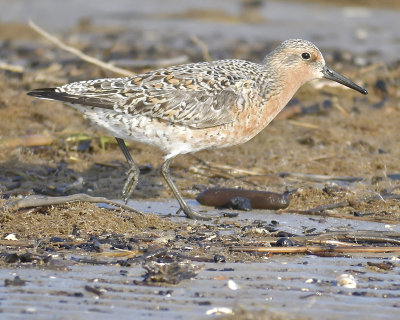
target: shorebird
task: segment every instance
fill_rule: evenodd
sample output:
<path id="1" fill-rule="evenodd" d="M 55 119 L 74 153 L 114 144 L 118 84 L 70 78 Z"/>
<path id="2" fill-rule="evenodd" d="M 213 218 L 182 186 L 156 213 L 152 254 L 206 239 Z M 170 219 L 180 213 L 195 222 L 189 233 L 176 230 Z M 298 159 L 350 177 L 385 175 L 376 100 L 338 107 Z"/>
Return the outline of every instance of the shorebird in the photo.
<path id="1" fill-rule="evenodd" d="M 170 163 L 176 156 L 205 149 L 225 147 L 241 144 L 251 139 L 270 123 L 285 106 L 300 87 L 311 80 L 322 78 L 330 79 L 366 95 L 366 90 L 328 67 L 319 49 L 309 41 L 297 39 L 285 41 L 265 57 L 261 64 L 236 59 L 189 64 L 164 68 L 127 78 L 108 78 L 76 82 L 53 88 L 46 88 L 33 90 L 27 94 L 36 97 L 66 102 L 79 111 L 94 123 L 110 132 L 116 139 L 130 167 L 122 192 L 122 199 L 127 202 L 138 182 L 139 171 L 123 139 L 142 142 L 161 149 L 165 155 L 161 169 L 161 173 L 178 201 L 181 209 L 188 218 L 206 220 L 211 218 L 198 213 L 188 206 L 171 178 L 169 171 Z"/>

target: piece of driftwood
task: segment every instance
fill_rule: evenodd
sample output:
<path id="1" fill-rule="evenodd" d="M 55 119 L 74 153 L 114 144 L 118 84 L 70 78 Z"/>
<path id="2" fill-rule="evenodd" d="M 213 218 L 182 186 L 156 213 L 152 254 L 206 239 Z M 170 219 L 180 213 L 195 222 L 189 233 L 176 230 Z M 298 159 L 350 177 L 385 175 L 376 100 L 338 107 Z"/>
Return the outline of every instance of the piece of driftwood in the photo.
<path id="1" fill-rule="evenodd" d="M 400 252 L 400 246 L 387 247 L 357 246 L 307 246 L 275 247 L 249 247 L 241 246 L 239 247 L 230 247 L 230 251 L 241 252 L 268 253 L 304 253 L 308 254 L 331 253 L 377 253 L 396 252 Z"/>
<path id="2" fill-rule="evenodd" d="M 253 209 L 268 209 L 275 210 L 282 209 L 288 207 L 290 202 L 289 197 L 285 194 L 278 193 L 265 191 L 251 190 L 240 189 L 230 188 L 212 188 L 204 191 L 199 194 L 196 198 L 197 201 L 203 205 L 219 207 L 226 207 L 231 199 L 236 197 L 240 197 L 249 199 Z"/>
<path id="3" fill-rule="evenodd" d="M 191 38 L 192 41 L 200 47 L 202 52 L 203 58 L 206 61 L 212 61 L 212 59 L 210 55 L 208 47 L 205 42 L 195 35 L 192 35 Z"/>
<path id="4" fill-rule="evenodd" d="M 143 215 L 141 212 L 129 206 L 108 199 L 103 197 L 95 197 L 85 194 L 81 193 L 65 196 L 53 197 L 43 196 L 39 196 L 35 195 L 16 200 L 6 202 L 5 207 L 6 207 L 12 210 L 17 210 L 25 208 L 45 206 L 61 204 L 79 201 L 83 202 L 100 203 L 104 203 L 112 205 L 138 214 Z"/>
<path id="5" fill-rule="evenodd" d="M 12 137 L 8 137 L 0 138 L 0 147 L 9 148 L 15 148 L 21 146 L 26 147 L 41 146 L 48 145 L 52 144 L 55 140 L 54 136 L 50 132 L 46 131 L 39 134 L 31 134 L 23 136 Z"/>
<path id="6" fill-rule="evenodd" d="M 29 26 L 35 31 L 47 39 L 55 45 L 60 48 L 74 55 L 87 62 L 98 66 L 103 69 L 107 70 L 126 76 L 132 76 L 136 74 L 131 71 L 121 68 L 115 66 L 109 63 L 105 62 L 93 57 L 88 55 L 77 49 L 71 46 L 67 45 L 54 36 L 49 33 L 39 26 L 32 21 L 29 21 Z"/>
<path id="7" fill-rule="evenodd" d="M 317 182 L 322 181 L 332 181 L 330 180 L 336 181 L 334 180 L 339 181 L 354 182 L 363 180 L 363 178 L 350 176 L 338 176 L 326 175 L 308 174 L 304 173 L 288 172 L 281 172 L 277 174 L 282 178 L 291 177 L 296 178 L 304 180 L 317 181 Z"/>

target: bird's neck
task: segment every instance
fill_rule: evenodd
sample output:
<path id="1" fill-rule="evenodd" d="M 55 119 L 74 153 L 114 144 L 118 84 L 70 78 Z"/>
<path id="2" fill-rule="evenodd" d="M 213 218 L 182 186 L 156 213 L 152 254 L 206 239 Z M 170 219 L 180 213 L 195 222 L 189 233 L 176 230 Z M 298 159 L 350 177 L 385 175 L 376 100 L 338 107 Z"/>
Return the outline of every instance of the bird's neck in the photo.
<path id="1" fill-rule="evenodd" d="M 261 108 L 266 108 L 268 116 L 265 120 L 265 125 L 269 123 L 287 104 L 297 91 L 303 84 L 301 77 L 297 77 L 283 70 L 279 70 L 279 68 L 266 68 L 260 81 L 261 85 L 260 90 L 263 98 L 262 99 Z"/>

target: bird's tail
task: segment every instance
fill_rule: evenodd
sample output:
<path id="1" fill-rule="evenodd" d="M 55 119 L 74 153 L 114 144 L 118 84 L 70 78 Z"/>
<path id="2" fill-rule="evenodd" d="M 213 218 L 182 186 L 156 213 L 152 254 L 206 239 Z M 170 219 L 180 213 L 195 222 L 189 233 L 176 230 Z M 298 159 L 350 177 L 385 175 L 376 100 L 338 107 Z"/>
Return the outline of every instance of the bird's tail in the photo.
<path id="1" fill-rule="evenodd" d="M 57 91 L 57 88 L 39 88 L 41 89 L 36 89 L 29 92 L 26 94 L 31 96 L 43 99 L 56 100 L 73 104 L 76 104 L 84 106 L 89 106 L 108 109 L 113 109 L 113 102 L 108 99 L 101 97 L 80 95 L 76 95 Z"/>
<path id="2" fill-rule="evenodd" d="M 59 92 L 56 92 L 56 88 L 39 88 L 41 89 L 36 89 L 31 91 L 26 94 L 32 96 L 39 98 L 49 99 L 58 100 L 57 97 L 59 96 Z"/>

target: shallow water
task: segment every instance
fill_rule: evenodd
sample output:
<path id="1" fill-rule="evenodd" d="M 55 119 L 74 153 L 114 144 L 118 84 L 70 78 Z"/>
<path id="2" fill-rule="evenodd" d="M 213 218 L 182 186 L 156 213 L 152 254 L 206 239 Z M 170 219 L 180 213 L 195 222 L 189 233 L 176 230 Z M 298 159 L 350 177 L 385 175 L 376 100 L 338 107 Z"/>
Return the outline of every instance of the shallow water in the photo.
<path id="1" fill-rule="evenodd" d="M 261 220 L 269 221 L 274 220 L 279 222 L 280 230 L 289 232 L 302 234 L 305 229 L 315 228 L 315 233 L 323 232 L 328 229 L 331 231 L 357 230 L 390 231 L 400 232 L 400 225 L 393 225 L 376 222 L 345 219 L 337 219 L 329 217 L 313 216 L 285 213 L 277 213 L 277 211 L 265 210 L 237 211 L 226 209 L 220 210 L 210 209 L 210 207 L 202 206 L 195 200 L 187 200 L 188 204 L 197 211 L 201 212 L 206 211 L 205 215 L 220 217 L 223 212 L 239 212 L 238 216 L 233 218 L 229 218 L 229 221 L 241 221 L 245 223 L 248 221 Z M 203 222 L 188 220 L 182 214 L 175 216 L 179 208 L 178 202 L 174 200 L 164 201 L 141 201 L 129 200 L 128 205 L 144 213 L 153 213 L 161 215 L 171 215 L 173 221 L 179 221 L 187 223 L 202 224 Z"/>

